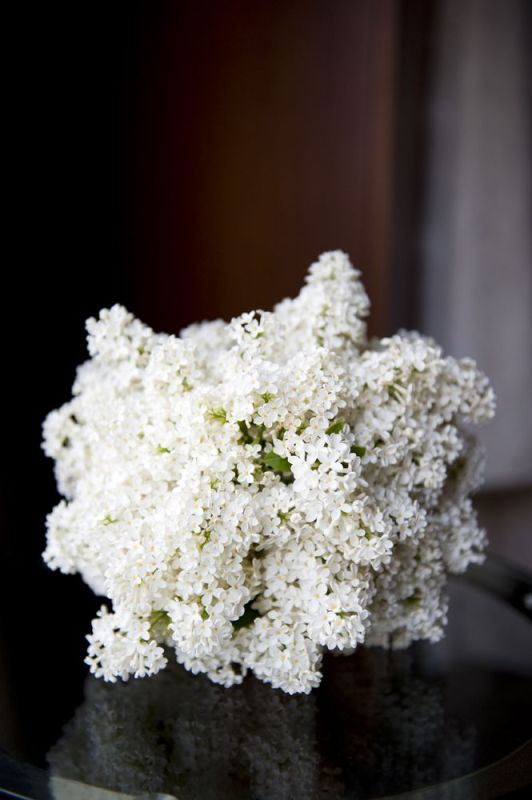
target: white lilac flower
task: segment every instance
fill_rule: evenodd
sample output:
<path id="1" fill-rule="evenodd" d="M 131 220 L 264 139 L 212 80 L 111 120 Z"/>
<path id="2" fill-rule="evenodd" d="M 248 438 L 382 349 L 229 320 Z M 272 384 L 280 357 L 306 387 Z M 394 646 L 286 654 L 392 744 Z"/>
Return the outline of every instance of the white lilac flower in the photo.
<path id="1" fill-rule="evenodd" d="M 299 297 L 281 302 L 272 312 L 248 312 L 226 324 L 220 321 L 191 326 L 178 337 L 156 334 L 118 305 L 87 322 L 90 359 L 78 369 L 72 400 L 48 416 L 44 426 L 44 449 L 56 462 L 57 483 L 64 497 L 48 517 L 45 559 L 51 568 L 80 573 L 91 588 L 111 601 L 94 622 L 87 659 L 92 671 L 108 680 L 154 673 L 163 668 L 172 649 L 177 661 L 225 686 L 241 682 L 247 671 L 288 692 L 308 692 L 321 681 L 320 662 L 326 649 L 351 651 L 361 643 L 402 647 L 421 637 L 434 641 L 442 636 L 446 618 L 446 576 L 482 559 L 485 535 L 478 526 L 468 493 L 479 484 L 481 464 L 469 428 L 492 417 L 495 399 L 488 382 L 471 360 L 445 357 L 436 343 L 413 332 L 368 342 L 365 323 L 369 303 L 358 274 L 342 251 L 324 253 L 312 267 Z"/>

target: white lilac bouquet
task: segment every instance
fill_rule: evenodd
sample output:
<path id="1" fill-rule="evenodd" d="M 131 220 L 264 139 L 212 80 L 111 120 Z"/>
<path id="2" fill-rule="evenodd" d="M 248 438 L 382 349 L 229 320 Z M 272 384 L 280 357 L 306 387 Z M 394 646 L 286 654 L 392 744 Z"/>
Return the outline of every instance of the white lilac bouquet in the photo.
<path id="1" fill-rule="evenodd" d="M 87 323 L 90 359 L 78 369 L 72 400 L 48 416 L 44 426 L 44 449 L 56 462 L 57 483 L 64 498 L 49 515 L 45 562 L 65 573 L 79 572 L 96 594 L 109 598 L 92 624 L 87 661 L 93 673 L 109 681 L 156 673 L 166 665 L 169 652 L 188 669 L 227 686 L 241 682 L 248 671 L 289 693 L 308 692 L 319 684 L 321 659 L 326 650 L 350 652 L 360 644 L 403 647 L 418 639 L 438 640 L 443 634 L 447 609 L 447 573 L 459 573 L 484 557 L 485 533 L 478 526 L 469 494 L 479 484 L 481 463 L 467 426 L 491 418 L 495 400 L 487 379 L 470 359 L 445 358 L 436 343 L 413 332 L 368 342 L 365 321 L 369 303 L 359 275 L 342 251 L 324 253 L 311 268 L 299 297 L 282 301 L 272 312 L 247 312 L 228 323 L 217 321 L 190 326 L 177 337 L 155 333 L 118 304 Z"/>

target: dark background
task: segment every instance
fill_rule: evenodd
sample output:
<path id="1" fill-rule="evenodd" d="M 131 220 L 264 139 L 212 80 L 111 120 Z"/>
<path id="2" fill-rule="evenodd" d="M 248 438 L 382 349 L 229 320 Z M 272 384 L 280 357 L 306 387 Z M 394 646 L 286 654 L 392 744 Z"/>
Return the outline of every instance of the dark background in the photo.
<path id="1" fill-rule="evenodd" d="M 298 290 L 308 265 L 325 249 L 344 248 L 361 267 L 374 304 L 373 331 L 382 333 L 408 321 L 410 296 L 392 305 L 392 254 L 397 221 L 411 223 L 417 169 L 412 150 L 421 134 L 414 98 L 423 90 L 424 72 L 399 96 L 412 60 L 424 59 L 432 4 L 358 1 L 329 3 L 124 3 L 24 6 L 8 29 L 11 40 L 9 83 L 13 142 L 7 158 L 13 171 L 8 236 L 12 241 L 3 296 L 4 341 L 9 365 L 4 374 L 4 449 L 1 622 L 5 645 L 0 662 L 15 687 L 2 724 L 33 716 L 32 742 L 49 735 L 50 719 L 65 720 L 72 700 L 68 687 L 80 684 L 89 623 L 99 603 L 77 577 L 49 572 L 42 562 L 46 515 L 58 500 L 51 463 L 40 452 L 41 424 L 46 414 L 69 398 L 76 365 L 86 358 L 84 320 L 118 301 L 155 328 L 175 332 L 196 319 L 230 316 L 250 308 L 265 307 Z M 400 200 L 394 194 L 393 162 L 404 172 L 407 163 L 393 154 L 401 146 L 411 169 Z M 22 745 L 30 732 L 17 729 Z"/>
<path id="2" fill-rule="evenodd" d="M 223 317 L 271 304 L 298 291 L 308 265 L 325 249 L 345 249 L 362 272 L 372 303 L 371 331 L 379 336 L 416 323 L 418 254 L 415 234 L 423 201 L 423 171 L 426 155 L 426 100 L 431 88 L 432 38 L 439 4 L 414 0 L 339 0 L 335 2 L 123 3 L 22 6 L 8 26 L 8 119 L 12 140 L 5 152 L 10 173 L 2 319 L 5 329 L 3 489 L 0 671 L 8 675 L 13 691 L 6 708 L 0 708 L 0 725 L 36 752 L 69 715 L 74 685 L 81 691 L 86 633 L 99 602 L 77 577 L 49 572 L 42 562 L 46 515 L 58 500 L 51 463 L 40 453 L 40 428 L 45 415 L 68 399 L 76 367 L 85 357 L 84 320 L 118 301 L 154 328 L 174 333 L 196 319 Z M 33 732 L 31 737 L 15 720 L 32 718 Z"/>

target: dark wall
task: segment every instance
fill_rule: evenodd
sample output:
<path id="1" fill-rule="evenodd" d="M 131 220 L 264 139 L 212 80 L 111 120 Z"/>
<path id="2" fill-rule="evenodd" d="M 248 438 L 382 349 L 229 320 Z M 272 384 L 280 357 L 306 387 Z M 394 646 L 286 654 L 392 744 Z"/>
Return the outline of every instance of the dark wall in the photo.
<path id="1" fill-rule="evenodd" d="M 171 331 L 198 316 L 229 317 L 251 307 L 269 308 L 282 297 L 297 293 L 307 267 L 323 250 L 343 248 L 362 269 L 374 304 L 374 329 L 385 329 L 388 299 L 385 281 L 390 267 L 390 234 L 397 13 L 396 3 L 342 0 L 333 4 L 318 2 L 172 5 L 159 29 L 142 43 L 143 65 L 140 88 L 145 114 L 136 136 L 137 182 L 134 200 L 139 227 L 143 230 L 144 294 L 149 316 Z"/>
<path id="2" fill-rule="evenodd" d="M 116 6 L 66 5 L 62 7 L 22 6 L 7 28 L 9 40 L 9 107 L 5 117 L 12 135 L 7 149 L 10 172 L 8 221 L 3 263 L 2 320 L 5 358 L 2 385 L 3 449 L 0 601 L 0 673 L 11 672 L 13 689 L 10 707 L 23 713 L 11 716 L 8 708 L 0 708 L 0 727 L 15 726 L 15 719 L 33 719 L 32 730 L 12 730 L 23 748 L 43 739 L 50 719 L 66 720 L 67 686 L 80 684 L 89 622 L 98 603 L 78 578 L 49 572 L 41 561 L 45 531 L 45 515 L 57 501 L 52 465 L 40 452 L 41 424 L 46 413 L 69 398 L 76 365 L 85 359 L 84 319 L 117 300 L 135 306 L 130 233 L 131 122 L 135 106 L 138 43 L 142 37 L 138 17 Z"/>

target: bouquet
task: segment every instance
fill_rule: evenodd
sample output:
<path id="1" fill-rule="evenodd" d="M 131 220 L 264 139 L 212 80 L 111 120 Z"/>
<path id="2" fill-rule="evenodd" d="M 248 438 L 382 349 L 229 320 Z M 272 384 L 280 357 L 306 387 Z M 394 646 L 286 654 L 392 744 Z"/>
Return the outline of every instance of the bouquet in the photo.
<path id="1" fill-rule="evenodd" d="M 495 399 L 488 381 L 471 360 L 446 357 L 433 341 L 413 332 L 368 342 L 365 321 L 370 306 L 359 275 L 343 252 L 324 253 L 311 267 L 298 298 L 284 300 L 270 312 L 247 312 L 229 322 L 215 321 L 189 326 L 177 336 L 157 334 L 117 304 L 87 322 L 89 358 L 78 370 L 71 401 L 49 414 L 44 425 L 44 450 L 54 460 L 62 500 L 48 516 L 45 562 L 65 573 L 79 572 L 96 594 L 108 598 L 92 624 L 87 659 L 92 672 L 108 681 L 157 673 L 171 656 L 193 673 L 201 672 L 224 686 L 240 683 L 250 669 L 260 679 L 289 693 L 308 692 L 321 681 L 320 665 L 325 650 L 352 652 L 360 644 L 403 647 L 418 639 L 438 640 L 443 635 L 447 612 L 446 577 L 482 560 L 486 533 L 478 526 L 470 495 L 481 481 L 482 460 L 469 428 L 492 417 Z"/>

